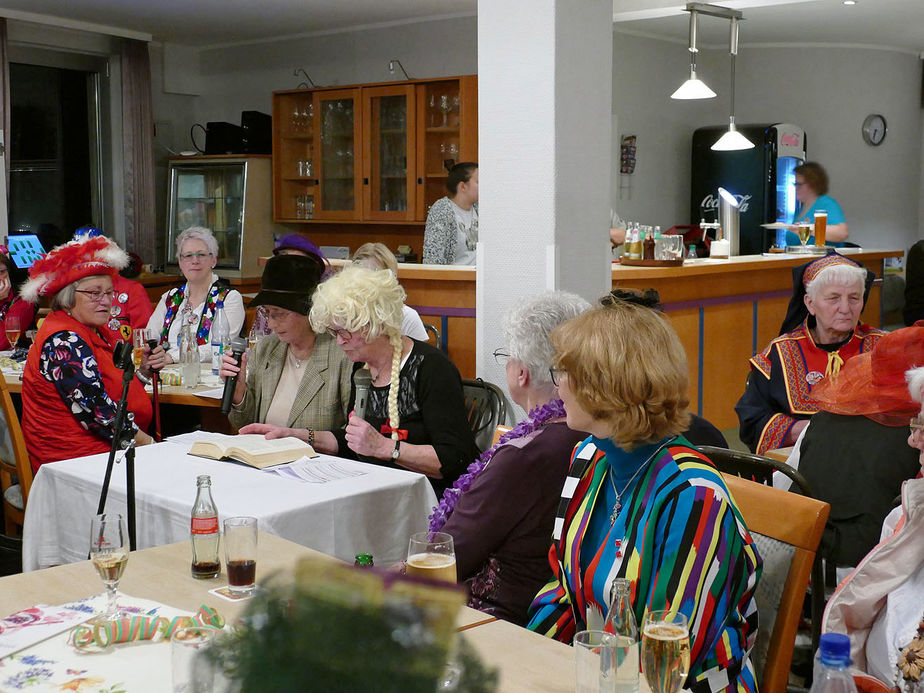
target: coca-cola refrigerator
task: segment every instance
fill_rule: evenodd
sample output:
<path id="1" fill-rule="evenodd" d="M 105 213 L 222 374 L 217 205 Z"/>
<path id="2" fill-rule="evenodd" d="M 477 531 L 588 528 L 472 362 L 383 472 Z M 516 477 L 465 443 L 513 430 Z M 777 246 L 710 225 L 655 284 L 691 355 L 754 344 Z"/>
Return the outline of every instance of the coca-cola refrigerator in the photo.
<path id="1" fill-rule="evenodd" d="M 718 220 L 719 197 L 717 188 L 724 187 L 740 201 L 739 250 L 740 255 L 758 254 L 767 250 L 774 241 L 775 232 L 763 229 L 760 224 L 776 222 L 792 222 L 796 208 L 794 168 L 806 160 L 806 138 L 804 130 L 796 125 L 785 123 L 767 125 L 743 125 L 736 128 L 756 145 L 753 149 L 734 151 L 712 151 L 711 147 L 727 129 L 727 125 L 699 128 L 694 132 L 692 146 L 691 223 L 696 224 L 702 219 L 709 221 Z"/>

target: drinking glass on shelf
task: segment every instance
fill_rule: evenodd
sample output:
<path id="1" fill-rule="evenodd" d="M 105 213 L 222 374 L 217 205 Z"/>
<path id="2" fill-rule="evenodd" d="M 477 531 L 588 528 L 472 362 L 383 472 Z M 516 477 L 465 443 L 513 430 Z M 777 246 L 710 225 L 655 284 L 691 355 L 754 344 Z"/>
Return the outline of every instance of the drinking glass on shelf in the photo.
<path id="1" fill-rule="evenodd" d="M 448 95 L 445 94 L 440 96 L 439 108 L 443 115 L 442 127 L 447 127 L 448 123 L 448 115 L 452 108 Z"/>
<path id="2" fill-rule="evenodd" d="M 448 150 L 449 159 L 450 158 L 458 160 L 459 150 L 459 146 L 455 143 L 450 143 Z"/>
<path id="3" fill-rule="evenodd" d="M 4 319 L 4 326 L 10 349 L 15 350 L 17 342 L 21 333 L 21 325 L 19 316 L 9 315 Z"/>
<path id="4" fill-rule="evenodd" d="M 107 605 L 105 613 L 93 619 L 97 622 L 106 622 L 116 620 L 122 616 L 121 612 L 117 604 L 117 588 L 127 563 L 129 550 L 125 522 L 121 514 L 108 513 L 95 516 L 91 522 L 90 554 L 91 560 L 107 589 Z"/>
<path id="5" fill-rule="evenodd" d="M 406 568 L 406 574 L 446 582 L 455 583 L 457 579 L 456 572 L 456 564 L 453 539 L 451 535 L 441 532 L 421 532 L 413 534 L 410 538 Z"/>
<path id="6" fill-rule="evenodd" d="M 652 693 L 677 693 L 683 684 L 689 671 L 690 656 L 689 630 L 686 616 L 681 612 L 665 611 L 649 611 L 644 620 L 641 650 L 642 669 Z"/>
<path id="7" fill-rule="evenodd" d="M 295 104 L 291 115 L 290 122 L 292 130 L 298 132 L 301 128 L 301 112 L 298 104 Z"/>

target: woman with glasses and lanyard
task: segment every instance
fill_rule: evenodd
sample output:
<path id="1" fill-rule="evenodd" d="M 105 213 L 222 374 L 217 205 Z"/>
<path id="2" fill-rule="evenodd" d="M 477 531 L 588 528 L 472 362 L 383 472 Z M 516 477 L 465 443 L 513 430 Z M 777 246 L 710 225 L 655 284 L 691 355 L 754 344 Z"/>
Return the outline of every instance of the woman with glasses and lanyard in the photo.
<path id="1" fill-rule="evenodd" d="M 216 240 L 210 230 L 202 227 L 189 227 L 176 238 L 176 252 L 180 268 L 187 283 L 165 292 L 158 303 L 146 327 L 160 333 L 160 344 L 146 356 L 146 364 L 155 370 L 179 360 L 179 339 L 183 322 L 195 323 L 201 363 L 211 360 L 210 331 L 216 308 L 222 304 L 229 323 L 232 337 L 239 333 L 244 323 L 245 313 L 242 298 L 239 292 L 231 288 L 212 271 L 217 262 L 218 248 Z"/>
<path id="2" fill-rule="evenodd" d="M 113 297 L 113 277 L 128 261 L 127 254 L 105 237 L 81 238 L 56 248 L 32 266 L 29 280 L 23 285 L 21 296 L 32 304 L 41 296 L 53 296 L 52 311 L 43 321 L 27 359 L 23 380 L 23 432 L 34 472 L 44 463 L 108 451 L 112 441 L 116 404 L 122 393 L 122 371 L 113 364 L 113 336 L 107 329 Z M 137 378 L 132 380 L 127 397 L 128 410 L 135 416 L 132 425 L 136 445 L 148 444 L 152 440 L 144 431 L 151 419 L 151 404 L 141 382 Z"/>

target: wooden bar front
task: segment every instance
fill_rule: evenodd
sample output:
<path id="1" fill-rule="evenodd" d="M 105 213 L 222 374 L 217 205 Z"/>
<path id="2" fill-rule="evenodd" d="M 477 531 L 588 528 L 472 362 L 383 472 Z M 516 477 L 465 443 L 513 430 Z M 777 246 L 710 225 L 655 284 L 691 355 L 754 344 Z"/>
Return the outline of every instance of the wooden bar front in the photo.
<path id="1" fill-rule="evenodd" d="M 690 409 L 706 418 L 721 430 L 739 425 L 733 407 L 744 390 L 750 356 L 763 348 L 778 334 L 792 293 L 792 268 L 810 260 L 791 256 L 774 257 L 742 256 L 723 260 L 713 259 L 687 260 L 683 267 L 654 268 L 613 265 L 613 288 L 656 288 L 687 353 L 690 378 Z M 881 282 L 885 257 L 902 257 L 903 251 L 841 249 L 844 253 L 873 271 L 877 277 L 861 320 L 874 326 L 880 326 Z"/>

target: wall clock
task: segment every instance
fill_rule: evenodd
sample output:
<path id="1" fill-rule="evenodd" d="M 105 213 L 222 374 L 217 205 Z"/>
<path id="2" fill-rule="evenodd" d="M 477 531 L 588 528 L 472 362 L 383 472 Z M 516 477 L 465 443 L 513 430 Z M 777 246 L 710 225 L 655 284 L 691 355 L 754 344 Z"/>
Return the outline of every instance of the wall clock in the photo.
<path id="1" fill-rule="evenodd" d="M 869 146 L 880 146 L 886 137 L 887 129 L 886 119 L 881 114 L 870 114 L 863 122 L 861 131 L 863 139 Z"/>

